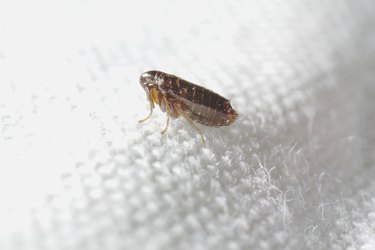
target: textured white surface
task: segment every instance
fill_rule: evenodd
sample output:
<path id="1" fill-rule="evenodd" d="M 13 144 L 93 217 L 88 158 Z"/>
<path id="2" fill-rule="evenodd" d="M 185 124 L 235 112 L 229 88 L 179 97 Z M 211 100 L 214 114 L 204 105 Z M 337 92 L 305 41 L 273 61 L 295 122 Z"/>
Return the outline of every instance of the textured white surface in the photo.
<path id="1" fill-rule="evenodd" d="M 298 0 L 246 1 L 166 1 L 48 1 L 0 1 L 0 249 L 223 249 L 375 249 L 375 131 L 375 87 L 374 83 L 375 5 L 374 1 L 302 1 Z M 147 123 L 138 125 L 136 121 L 149 113 L 146 97 L 138 82 L 139 74 L 150 69 L 159 69 L 203 85 L 229 98 L 241 117 L 233 126 L 218 129 L 201 127 L 208 142 L 205 148 L 188 124 L 181 119 L 172 122 L 166 139 L 159 134 L 165 123 L 165 115 L 158 110 Z"/>

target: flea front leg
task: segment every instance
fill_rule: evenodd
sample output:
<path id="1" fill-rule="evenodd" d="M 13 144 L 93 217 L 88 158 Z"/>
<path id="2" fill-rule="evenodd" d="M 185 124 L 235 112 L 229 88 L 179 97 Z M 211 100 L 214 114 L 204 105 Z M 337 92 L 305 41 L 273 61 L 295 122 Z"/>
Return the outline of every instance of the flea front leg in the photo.
<path id="1" fill-rule="evenodd" d="M 150 111 L 149 115 L 145 118 L 138 121 L 140 123 L 141 123 L 149 119 L 151 116 L 153 112 L 154 106 L 154 104 L 152 100 L 150 100 Z"/>

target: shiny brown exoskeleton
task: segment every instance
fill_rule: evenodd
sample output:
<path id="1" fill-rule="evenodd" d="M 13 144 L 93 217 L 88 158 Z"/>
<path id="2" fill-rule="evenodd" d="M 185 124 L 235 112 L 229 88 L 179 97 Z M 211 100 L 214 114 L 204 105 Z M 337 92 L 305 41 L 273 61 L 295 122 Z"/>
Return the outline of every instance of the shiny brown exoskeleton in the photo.
<path id="1" fill-rule="evenodd" d="M 158 71 L 149 71 L 142 74 L 140 78 L 140 83 L 145 90 L 149 98 L 151 111 L 149 115 L 144 119 L 140 120 L 141 123 L 151 117 L 154 107 L 154 103 L 158 104 L 163 112 L 167 112 L 167 124 L 161 133 L 166 133 L 169 123 L 169 117 L 176 118 L 182 115 L 200 134 L 204 143 L 204 138 L 200 130 L 195 126 L 194 121 L 207 126 L 212 126 L 216 127 L 221 126 L 226 126 L 232 124 L 236 119 L 238 115 L 235 110 L 231 107 L 229 100 L 203 87 L 199 86 L 175 76 Z"/>

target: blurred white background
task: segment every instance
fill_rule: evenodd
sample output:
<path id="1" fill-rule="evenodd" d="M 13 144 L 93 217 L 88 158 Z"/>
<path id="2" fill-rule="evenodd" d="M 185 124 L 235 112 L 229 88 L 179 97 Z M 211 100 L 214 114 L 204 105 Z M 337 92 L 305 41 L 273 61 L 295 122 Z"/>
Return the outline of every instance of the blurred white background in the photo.
<path id="1" fill-rule="evenodd" d="M 244 1 L 214 0 L 94 1 L 1 0 L 0 9 L 0 249 L 253 249 L 375 249 L 375 192 L 374 177 L 375 133 L 373 127 L 375 122 L 374 47 L 375 4 L 371 1 L 328 1 L 290 0 Z M 199 138 L 183 119 L 173 121 L 166 138 L 159 134 L 166 121 L 166 115 L 157 110 L 147 123 L 139 125 L 137 121 L 149 113 L 146 96 L 139 84 L 140 73 L 153 68 L 183 77 L 230 98 L 240 117 L 234 125 L 226 128 L 201 127 L 208 142 L 206 146 L 201 145 Z"/>

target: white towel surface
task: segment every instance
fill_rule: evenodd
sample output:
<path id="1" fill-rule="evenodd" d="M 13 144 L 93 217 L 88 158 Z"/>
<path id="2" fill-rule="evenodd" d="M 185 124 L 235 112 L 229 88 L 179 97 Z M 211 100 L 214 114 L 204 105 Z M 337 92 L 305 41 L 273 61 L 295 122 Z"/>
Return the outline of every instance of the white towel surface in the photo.
<path id="1" fill-rule="evenodd" d="M 72 249 L 76 250 L 171 249 L 375 249 L 375 49 L 375 2 L 363 0 L 351 1 L 296 0 L 236 1 L 225 0 L 87 1 L 9 1 L 0 3 L 0 250 Z M 206 87 L 230 99 L 240 116 L 232 126 L 220 128 L 200 127 L 207 140 L 206 147 L 187 122 L 180 118 L 171 122 L 167 136 L 160 135 L 167 118 L 157 107 L 151 119 L 140 125 L 137 121 L 149 113 L 147 98 L 139 83 L 139 74 L 152 68 L 171 73 Z"/>

